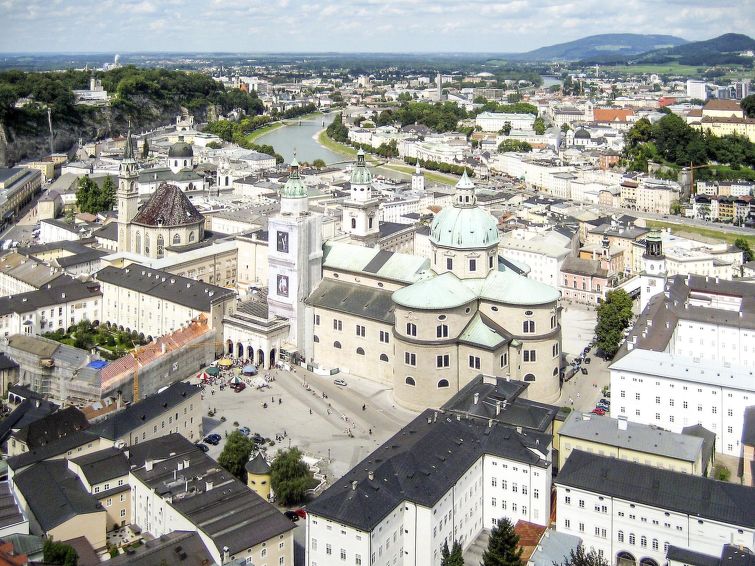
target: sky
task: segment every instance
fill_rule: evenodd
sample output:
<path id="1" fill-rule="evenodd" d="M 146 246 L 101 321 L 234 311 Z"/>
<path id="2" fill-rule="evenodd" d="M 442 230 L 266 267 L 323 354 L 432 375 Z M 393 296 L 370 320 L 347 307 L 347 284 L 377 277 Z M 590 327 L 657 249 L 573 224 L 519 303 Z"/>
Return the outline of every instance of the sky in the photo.
<path id="1" fill-rule="evenodd" d="M 689 40 L 708 39 L 731 31 L 755 36 L 755 0 L 322 0 L 0 0 L 0 20 L 4 23 L 0 41 L 0 52 L 112 52 L 155 51 L 198 52 L 519 52 L 599 33 L 652 33 L 677 35 Z"/>

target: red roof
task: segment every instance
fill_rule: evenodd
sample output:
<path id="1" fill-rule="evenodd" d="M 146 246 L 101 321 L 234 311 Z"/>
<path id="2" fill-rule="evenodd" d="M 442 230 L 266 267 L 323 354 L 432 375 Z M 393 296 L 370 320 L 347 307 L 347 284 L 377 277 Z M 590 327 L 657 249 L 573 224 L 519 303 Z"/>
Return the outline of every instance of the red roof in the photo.
<path id="1" fill-rule="evenodd" d="M 595 108 L 593 112 L 595 122 L 626 122 L 629 116 L 634 116 L 634 110 L 630 108 Z"/>

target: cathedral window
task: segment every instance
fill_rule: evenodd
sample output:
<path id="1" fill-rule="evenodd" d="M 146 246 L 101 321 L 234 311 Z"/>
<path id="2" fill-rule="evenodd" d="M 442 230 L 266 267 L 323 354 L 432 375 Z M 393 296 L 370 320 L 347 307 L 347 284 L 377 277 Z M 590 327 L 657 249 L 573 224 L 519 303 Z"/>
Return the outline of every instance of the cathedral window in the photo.
<path id="1" fill-rule="evenodd" d="M 452 270 L 453 268 L 453 259 L 451 258 L 446 258 L 446 269 L 448 270 Z"/>
<path id="2" fill-rule="evenodd" d="M 449 334 L 449 332 L 448 325 L 444 324 L 443 324 L 436 326 L 436 337 L 439 338 L 447 338 Z"/>
<path id="3" fill-rule="evenodd" d="M 469 271 L 471 272 L 475 272 L 476 270 L 476 259 L 470 259 L 469 262 Z"/>
<path id="4" fill-rule="evenodd" d="M 141 233 L 137 231 L 135 238 L 135 253 L 140 254 L 141 254 Z"/>
<path id="5" fill-rule="evenodd" d="M 172 241 L 173 243 L 173 245 L 180 245 L 181 241 L 180 235 L 179 234 L 175 234 Z"/>
<path id="6" fill-rule="evenodd" d="M 406 326 L 406 331 L 407 335 L 412 336 L 416 336 L 417 334 L 417 328 L 415 324 L 413 323 L 407 323 Z"/>
<path id="7" fill-rule="evenodd" d="M 162 235 L 160 234 L 157 238 L 157 257 L 159 258 L 163 257 L 164 253 L 164 239 Z"/>
<path id="8" fill-rule="evenodd" d="M 194 241 L 195 236 L 193 231 L 192 230 L 189 234 L 189 238 L 188 240 L 190 243 Z"/>
<path id="9" fill-rule="evenodd" d="M 356 220 L 357 219 L 353 218 L 351 220 L 351 227 L 352 229 L 356 229 Z"/>
<path id="10" fill-rule="evenodd" d="M 523 323 L 523 333 L 534 333 L 535 331 L 535 322 L 531 320 L 525 320 Z"/>
<path id="11" fill-rule="evenodd" d="M 145 234 L 144 247 L 144 254 L 149 256 L 150 252 L 150 238 L 148 234 Z"/>

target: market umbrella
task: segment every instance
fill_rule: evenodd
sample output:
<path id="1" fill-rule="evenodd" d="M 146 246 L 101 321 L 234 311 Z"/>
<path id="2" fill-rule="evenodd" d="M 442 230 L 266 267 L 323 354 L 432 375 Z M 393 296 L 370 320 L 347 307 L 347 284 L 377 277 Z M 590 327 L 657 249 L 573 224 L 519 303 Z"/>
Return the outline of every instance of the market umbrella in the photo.
<path id="1" fill-rule="evenodd" d="M 257 372 L 257 368 L 255 365 L 249 364 L 244 366 L 242 372 L 246 375 L 255 375 Z"/>
<path id="2" fill-rule="evenodd" d="M 212 366 L 213 367 L 208 367 L 205 373 L 210 376 L 215 377 L 219 375 L 220 370 L 216 367 Z"/>
<path id="3" fill-rule="evenodd" d="M 241 383 L 244 381 L 238 376 L 233 376 L 229 381 L 230 384 L 236 384 Z"/>
<path id="4" fill-rule="evenodd" d="M 218 365 L 225 367 L 229 367 L 233 365 L 233 361 L 231 359 L 225 358 L 223 359 L 221 359 L 218 363 Z"/>

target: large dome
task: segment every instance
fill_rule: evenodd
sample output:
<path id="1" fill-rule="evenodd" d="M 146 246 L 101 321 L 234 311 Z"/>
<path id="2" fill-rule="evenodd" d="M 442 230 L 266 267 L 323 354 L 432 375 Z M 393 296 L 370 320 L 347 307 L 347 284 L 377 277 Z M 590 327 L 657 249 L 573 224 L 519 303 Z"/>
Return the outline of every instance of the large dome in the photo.
<path id="1" fill-rule="evenodd" d="M 193 158 L 193 149 L 191 145 L 183 141 L 181 136 L 178 142 L 174 144 L 169 148 L 168 157 L 171 158 Z"/>
<path id="2" fill-rule="evenodd" d="M 470 208 L 463 208 L 453 206 L 443 208 L 430 225 L 430 239 L 433 244 L 444 247 L 460 249 L 476 249 L 490 247 L 499 243 L 499 235 L 496 221 L 494 217 L 478 207 Z"/>

